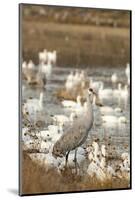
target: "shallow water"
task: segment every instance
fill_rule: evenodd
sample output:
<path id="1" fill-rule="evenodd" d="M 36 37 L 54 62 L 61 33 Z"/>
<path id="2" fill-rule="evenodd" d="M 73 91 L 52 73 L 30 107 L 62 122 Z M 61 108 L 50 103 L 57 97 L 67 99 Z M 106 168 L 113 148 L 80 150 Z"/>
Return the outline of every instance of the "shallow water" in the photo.
<path id="1" fill-rule="evenodd" d="M 118 101 L 118 99 L 112 99 L 114 98 L 103 101 L 104 106 L 112 106 L 113 108 L 120 107 L 123 111 L 120 115 L 124 116 L 128 119 L 126 124 L 121 124 L 120 126 L 116 125 L 108 126 L 104 127 L 101 121 L 99 113 L 98 108 L 94 109 L 95 113 L 94 114 L 94 127 L 90 130 L 89 135 L 87 141 L 87 143 L 91 143 L 95 137 L 100 139 L 100 144 L 106 144 L 111 143 L 111 151 L 114 147 L 116 153 L 117 152 L 119 155 L 123 152 L 129 152 L 130 150 L 130 103 L 129 98 L 126 105 L 124 101 Z M 57 98 L 54 94 L 57 90 L 63 86 L 64 86 L 65 81 L 67 76 L 73 68 L 62 68 L 56 67 L 53 69 L 53 73 L 50 80 L 48 82 L 44 91 L 44 101 L 45 109 L 49 110 L 49 113 L 53 115 L 56 114 L 62 114 L 65 112 L 61 105 L 60 101 Z M 126 68 L 122 68 L 118 67 L 114 69 L 109 67 L 107 68 L 100 67 L 95 69 L 94 67 L 92 68 L 87 68 L 87 75 L 97 81 L 103 81 L 105 85 L 105 88 L 109 88 L 111 87 L 116 88 L 116 86 L 112 86 L 111 80 L 110 78 L 113 73 L 117 73 L 119 80 L 122 84 L 126 84 L 125 69 Z M 23 91 L 22 100 L 23 101 L 30 97 L 39 98 L 39 95 L 41 91 L 41 89 L 36 89 L 29 86 L 23 81 L 23 85 L 25 86 L 25 90 Z"/>

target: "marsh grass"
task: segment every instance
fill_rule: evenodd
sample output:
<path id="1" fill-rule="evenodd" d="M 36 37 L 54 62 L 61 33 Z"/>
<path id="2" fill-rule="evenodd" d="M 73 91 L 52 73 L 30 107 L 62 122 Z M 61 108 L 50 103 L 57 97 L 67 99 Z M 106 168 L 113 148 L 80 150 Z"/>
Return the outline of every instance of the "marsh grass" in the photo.
<path id="1" fill-rule="evenodd" d="M 94 66 L 112 66 L 121 65 L 119 66 L 125 65 L 125 63 L 129 62 L 130 54 L 130 35 L 129 28 L 123 28 L 101 27 L 86 25 L 81 25 L 49 23 L 41 21 L 36 21 L 32 20 L 28 21 L 24 19 L 22 24 L 23 32 L 22 38 L 23 50 L 23 59 L 26 60 L 32 59 L 38 65 L 38 52 L 43 50 L 45 48 L 50 51 L 54 50 L 54 47 L 57 52 L 58 57 L 57 61 L 57 65 L 63 67 L 80 67 L 85 68 Z"/>
<path id="2" fill-rule="evenodd" d="M 54 169 L 47 170 L 45 166 L 41 166 L 36 163 L 32 161 L 26 152 L 23 152 L 22 161 L 22 193 L 24 194 L 41 193 L 62 192 L 73 191 L 96 190 L 111 189 L 124 188 L 128 188 L 129 184 L 127 180 L 123 179 L 117 179 L 107 180 L 103 182 L 102 182 L 96 179 L 96 177 L 90 178 L 87 174 L 84 176 L 76 175 L 70 170 L 72 169 L 67 169 L 65 170 L 60 174 Z"/>

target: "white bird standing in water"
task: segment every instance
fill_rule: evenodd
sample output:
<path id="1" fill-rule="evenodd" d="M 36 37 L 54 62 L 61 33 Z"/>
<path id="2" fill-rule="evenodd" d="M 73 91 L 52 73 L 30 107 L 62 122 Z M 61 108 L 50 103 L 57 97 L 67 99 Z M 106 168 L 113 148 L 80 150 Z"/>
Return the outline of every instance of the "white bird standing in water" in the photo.
<path id="1" fill-rule="evenodd" d="M 45 73 L 46 78 L 49 79 L 52 73 L 52 65 L 50 60 L 49 59 L 47 63 L 45 63 L 41 62 L 39 66 L 40 70 L 44 75 Z"/>
<path id="2" fill-rule="evenodd" d="M 116 84 L 118 79 L 117 74 L 115 73 L 113 74 L 112 74 L 111 78 L 112 84 Z"/>
<path id="3" fill-rule="evenodd" d="M 27 99 L 27 102 L 24 104 L 24 108 L 28 108 L 28 109 L 32 106 L 34 106 L 36 110 L 42 110 L 43 108 L 43 98 L 44 94 L 41 92 L 39 98 L 40 99 L 34 98 Z"/>
<path id="4" fill-rule="evenodd" d="M 127 82 L 129 86 L 130 84 L 130 66 L 128 62 L 125 70 L 125 73 L 127 78 Z"/>
<path id="5" fill-rule="evenodd" d="M 93 88 L 94 91 L 98 92 L 99 90 L 102 86 L 103 82 L 101 81 L 93 81 L 93 78 L 91 77 L 90 76 L 89 87 Z"/>
<path id="6" fill-rule="evenodd" d="M 27 65 L 28 69 L 34 70 L 35 69 L 35 65 L 32 60 L 30 60 Z"/>
<path id="7" fill-rule="evenodd" d="M 27 74 L 28 66 L 26 61 L 23 61 L 22 66 L 22 73 L 25 79 L 27 78 Z"/>
<path id="8" fill-rule="evenodd" d="M 40 113 L 40 116 L 43 109 L 43 94 L 41 91 L 39 99 L 33 98 L 27 99 L 27 101 L 28 102 L 24 103 L 22 111 L 23 111 L 23 114 L 28 116 L 30 120 L 31 121 L 32 121 L 36 122 L 37 118 L 37 113 Z"/>
<path id="9" fill-rule="evenodd" d="M 122 101 L 124 105 L 125 110 L 126 108 L 128 103 L 129 93 L 128 89 L 128 85 L 125 85 L 123 89 L 121 89 L 120 94 L 119 102 L 120 101 L 121 102 Z"/>
<path id="10" fill-rule="evenodd" d="M 45 49 L 44 48 L 43 52 L 39 52 L 38 54 L 39 58 L 39 62 L 41 62 L 46 63 L 47 61 L 47 50 Z"/>
<path id="11" fill-rule="evenodd" d="M 22 68 L 26 68 L 27 64 L 26 60 L 25 62 L 24 60 L 22 63 Z"/>
<path id="12" fill-rule="evenodd" d="M 68 107 L 73 108 L 74 106 L 74 108 L 78 106 L 81 106 L 81 96 L 77 96 L 76 100 L 77 102 L 70 100 L 64 100 L 63 99 L 62 104 L 64 107 Z"/>
<path id="13" fill-rule="evenodd" d="M 113 94 L 113 90 L 110 88 L 105 88 L 104 90 L 104 84 L 105 83 L 101 82 L 100 87 L 98 93 L 100 99 L 105 99 L 112 98 Z"/>
<path id="14" fill-rule="evenodd" d="M 87 78 L 86 77 L 84 70 L 82 70 L 80 74 L 80 80 L 83 81 Z"/>
<path id="15" fill-rule="evenodd" d="M 33 86 L 40 87 L 44 88 L 46 83 L 46 77 L 42 72 L 40 68 L 36 67 L 32 60 L 31 59 L 28 63 L 28 64 L 24 61 L 22 64 L 22 72 L 24 76 L 24 77 L 27 81 L 28 84 Z"/>
<path id="16" fill-rule="evenodd" d="M 59 125 L 64 125 L 62 126 L 69 124 L 67 123 L 72 123 L 74 119 L 76 116 L 76 114 L 72 112 L 71 113 L 69 117 L 68 117 L 65 115 L 54 115 L 52 118 L 55 123 Z"/>
<path id="17" fill-rule="evenodd" d="M 121 89 L 120 94 L 121 98 L 126 100 L 128 98 L 129 94 L 128 89 L 128 85 L 126 85 L 125 84 L 124 89 Z"/>
<path id="18" fill-rule="evenodd" d="M 79 84 L 81 80 L 80 78 L 80 74 L 78 70 L 76 70 L 74 77 L 74 84 L 75 86 Z"/>
<path id="19" fill-rule="evenodd" d="M 48 62 L 49 62 L 53 65 L 55 65 L 57 60 L 57 54 L 56 50 L 55 50 L 51 52 L 47 52 L 47 54 Z"/>
<path id="20" fill-rule="evenodd" d="M 120 98 L 120 96 L 122 85 L 121 83 L 118 83 L 117 89 L 115 89 L 113 90 L 113 94 L 114 98 Z"/>
<path id="21" fill-rule="evenodd" d="M 75 167 L 77 163 L 76 157 L 77 153 L 77 148 L 83 144 L 86 140 L 89 132 L 92 127 L 93 123 L 93 112 L 92 105 L 94 92 L 91 88 L 88 90 L 87 99 L 87 108 L 84 113 L 82 113 L 81 117 L 76 118 L 70 127 L 68 128 L 67 129 L 57 142 L 54 144 L 53 151 L 52 153 L 54 157 L 61 157 L 66 156 L 66 165 L 67 167 L 68 156 L 70 152 L 71 151 L 75 149 Z"/>
<path id="22" fill-rule="evenodd" d="M 69 75 L 68 74 L 67 79 L 65 85 L 66 90 L 68 91 L 72 90 L 73 86 L 74 75 L 72 70 Z"/>

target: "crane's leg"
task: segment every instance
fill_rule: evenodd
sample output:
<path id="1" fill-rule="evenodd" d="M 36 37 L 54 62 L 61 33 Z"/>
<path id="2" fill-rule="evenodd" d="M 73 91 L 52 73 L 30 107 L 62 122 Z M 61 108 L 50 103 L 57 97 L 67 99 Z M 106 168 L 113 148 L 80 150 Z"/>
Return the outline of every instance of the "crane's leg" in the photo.
<path id="1" fill-rule="evenodd" d="M 69 150 L 66 155 L 66 158 L 65 167 L 67 167 L 68 157 L 69 153 L 71 152 Z"/>
<path id="2" fill-rule="evenodd" d="M 77 151 L 78 149 L 76 147 L 75 152 L 74 160 L 75 164 L 75 171 L 77 175 L 77 167 L 79 167 L 79 164 L 77 162 Z"/>

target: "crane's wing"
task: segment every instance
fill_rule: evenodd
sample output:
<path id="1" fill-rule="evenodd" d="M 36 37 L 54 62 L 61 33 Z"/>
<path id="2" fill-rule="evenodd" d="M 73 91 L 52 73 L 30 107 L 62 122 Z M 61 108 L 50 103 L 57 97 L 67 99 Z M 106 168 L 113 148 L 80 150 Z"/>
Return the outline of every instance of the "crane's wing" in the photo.
<path id="1" fill-rule="evenodd" d="M 86 128 L 82 125 L 77 126 L 73 125 L 74 126 L 69 127 L 61 137 L 59 140 L 59 144 L 61 149 L 65 151 L 69 151 L 74 149 L 82 144 L 82 142 L 86 136 L 87 135 Z"/>

